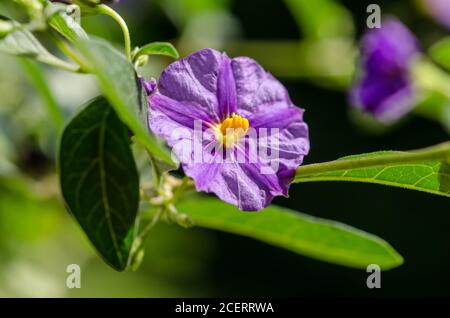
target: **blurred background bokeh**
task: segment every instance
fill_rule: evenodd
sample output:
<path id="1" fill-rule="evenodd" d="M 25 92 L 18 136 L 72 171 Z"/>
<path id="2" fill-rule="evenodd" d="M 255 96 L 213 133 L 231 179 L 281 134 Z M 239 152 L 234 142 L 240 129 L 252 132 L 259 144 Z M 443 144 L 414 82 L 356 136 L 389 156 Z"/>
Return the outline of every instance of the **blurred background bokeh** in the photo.
<path id="1" fill-rule="evenodd" d="M 382 289 L 371 290 L 366 287 L 367 272 L 316 261 L 242 237 L 196 228 L 187 230 L 175 225 L 159 224 L 147 240 L 145 260 L 137 272 L 118 273 L 104 264 L 65 209 L 59 195 L 55 163 L 57 128 L 50 116 L 69 118 L 79 106 L 98 93 L 95 80 L 88 75 L 74 75 L 0 54 L 0 297 L 187 297 L 228 296 L 449 296 L 450 240 L 449 198 L 374 185 L 333 183 L 309 183 L 292 186 L 289 199 L 277 199 L 275 203 L 306 213 L 343 222 L 380 236 L 392 244 L 406 259 L 404 266 L 382 273 Z M 415 113 L 393 127 L 372 130 L 364 129 L 349 108 L 347 90 L 355 74 L 359 38 L 366 30 L 367 6 L 374 1 L 289 0 L 124 0 L 114 6 L 129 23 L 134 45 L 140 45 L 154 41 L 169 41 L 175 44 L 183 57 L 205 46 L 223 50 L 231 56 L 244 55 L 255 58 L 286 85 L 295 104 L 306 109 L 305 119 L 309 125 L 312 149 L 306 163 L 330 160 L 346 155 L 387 149 L 404 150 L 424 147 L 448 140 L 449 132 L 442 123 Z M 424 51 L 449 32 L 431 18 L 420 1 L 377 1 L 384 15 L 396 15 L 416 34 Z M 120 44 L 123 36 L 116 24 L 107 17 L 85 17 L 82 22 L 87 31 Z M 82 271 L 81 289 L 67 289 L 66 284 L 66 265 L 80 264 Z M 140 72 L 147 77 L 156 77 L 171 60 L 161 57 L 152 57 L 150 63 Z M 63 112 L 51 115 L 51 102 L 59 104 Z M 0 0 L 0 12 L 10 10 L 7 0 Z M 43 94 L 35 85 L 47 85 L 51 93 Z"/>

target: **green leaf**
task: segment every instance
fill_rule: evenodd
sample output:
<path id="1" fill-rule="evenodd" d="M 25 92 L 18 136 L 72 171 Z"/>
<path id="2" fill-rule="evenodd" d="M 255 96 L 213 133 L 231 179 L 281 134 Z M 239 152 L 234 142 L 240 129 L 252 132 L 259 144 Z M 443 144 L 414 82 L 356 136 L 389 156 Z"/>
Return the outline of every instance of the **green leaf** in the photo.
<path id="1" fill-rule="evenodd" d="M 76 67 L 56 57 L 46 50 L 33 34 L 18 23 L 14 23 L 14 31 L 10 32 L 4 37 L 0 39 L 0 52 L 18 56 L 26 57 L 35 59 L 43 63 L 45 63 L 66 69 L 76 70 Z"/>
<path id="2" fill-rule="evenodd" d="M 61 10 L 57 10 L 57 6 L 52 4 L 48 4 L 46 10 L 50 7 L 50 9 L 55 6 L 55 12 L 50 15 L 47 20 L 49 25 L 59 33 L 67 39 L 72 42 L 78 39 L 88 39 L 88 35 L 80 25 L 70 16 L 65 12 Z"/>
<path id="3" fill-rule="evenodd" d="M 297 172 L 294 182 L 331 181 L 346 181 L 363 182 L 379 184 L 398 187 L 426 192 L 439 195 L 450 197 L 450 165 L 445 159 L 421 159 L 395 163 L 396 162 L 389 163 L 389 158 L 400 157 L 409 154 L 406 152 L 385 151 L 345 157 L 329 163 L 312 165 L 300 167 Z M 374 162 L 385 159 L 387 162 L 366 167 L 357 167 L 344 169 L 340 168 L 332 169 L 333 166 L 339 167 L 339 163 L 351 162 L 357 165 L 367 163 Z M 328 171 L 319 173 L 310 173 L 310 167 L 319 167 L 319 165 L 330 165 Z"/>
<path id="4" fill-rule="evenodd" d="M 25 59 L 19 59 L 24 69 L 34 84 L 42 99 L 45 107 L 48 113 L 49 117 L 53 123 L 56 133 L 59 134 L 63 127 L 64 120 L 64 116 L 62 111 L 55 97 L 52 92 L 41 68 L 33 61 Z"/>
<path id="5" fill-rule="evenodd" d="M 137 170 L 130 147 L 130 140 L 127 129 L 118 118 L 113 109 L 104 98 L 97 98 L 89 103 L 82 111 L 75 116 L 65 129 L 62 137 L 59 162 L 61 187 L 63 196 L 70 210 L 90 240 L 108 264 L 120 271 L 126 268 L 135 234 L 135 221 L 138 209 L 139 197 L 139 179 Z"/>
<path id="6" fill-rule="evenodd" d="M 178 204 L 177 208 L 181 212 L 187 213 L 195 224 L 204 227 L 249 237 L 316 259 L 346 266 L 365 269 L 370 264 L 378 264 L 384 271 L 401 265 L 403 261 L 402 257 L 385 241 L 377 237 L 343 224 L 313 217 L 280 207 L 271 206 L 257 213 L 242 212 L 233 206 L 222 202 L 217 199 L 205 197 L 189 199 Z"/>
<path id="7" fill-rule="evenodd" d="M 174 59 L 178 59 L 179 58 L 179 54 L 175 47 L 170 43 L 166 42 L 154 42 L 146 45 L 142 47 L 135 53 L 134 60 L 137 60 L 140 56 L 147 55 L 161 55 L 170 57 Z"/>
<path id="8" fill-rule="evenodd" d="M 155 138 L 150 132 L 147 125 L 147 121 L 148 105 L 144 90 L 131 62 L 127 61 L 123 55 L 116 51 L 113 47 L 103 40 L 85 40 L 76 42 L 82 55 L 89 65 L 89 67 L 98 78 L 101 88 L 109 102 L 111 103 L 120 119 L 133 131 L 137 140 L 144 145 L 153 156 L 175 168 L 176 167 L 171 158 L 170 152 L 162 145 Z"/>
<path id="9" fill-rule="evenodd" d="M 438 63 L 450 70 L 450 37 L 447 37 L 431 47 L 430 52 L 431 57 Z"/>
<path id="10" fill-rule="evenodd" d="M 6 36 L 0 40 L 0 51 L 8 54 L 15 55 L 31 57 L 36 58 L 46 58 L 50 54 L 40 43 L 34 36 L 31 32 L 27 30 L 17 23 L 13 23 L 14 25 L 14 31 L 11 32 Z"/>

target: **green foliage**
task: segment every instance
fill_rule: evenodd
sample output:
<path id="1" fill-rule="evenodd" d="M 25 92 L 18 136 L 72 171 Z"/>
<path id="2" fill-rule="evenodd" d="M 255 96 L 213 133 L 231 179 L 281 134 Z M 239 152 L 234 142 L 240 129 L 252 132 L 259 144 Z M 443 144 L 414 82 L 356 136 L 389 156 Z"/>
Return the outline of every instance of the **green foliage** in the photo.
<path id="1" fill-rule="evenodd" d="M 33 34 L 25 29 L 17 23 L 14 23 L 14 31 L 10 33 L 0 41 L 0 51 L 9 54 L 14 55 L 31 57 L 40 59 L 44 58 L 50 54 L 40 43 L 34 36 Z"/>
<path id="2" fill-rule="evenodd" d="M 290 210 L 274 206 L 269 207 L 257 213 L 243 213 L 235 207 L 212 198 L 201 197 L 187 199 L 178 205 L 179 210 L 188 214 L 195 224 L 204 227 L 250 237 L 306 256 L 325 261 L 346 266 L 365 269 L 370 264 L 379 264 L 382 269 L 387 270 L 403 264 L 403 259 L 388 243 L 377 237 L 340 223 L 316 218 Z"/>
<path id="3" fill-rule="evenodd" d="M 179 58 L 179 54 L 175 47 L 170 43 L 166 42 L 154 42 L 146 45 L 140 48 L 139 49 L 134 55 L 133 59 L 136 60 L 141 56 L 146 55 L 161 55 L 170 57 L 174 59 L 178 59 Z"/>
<path id="4" fill-rule="evenodd" d="M 438 43 L 431 47 L 430 52 L 431 57 L 438 63 L 443 66 L 450 70 L 450 37 L 448 37 L 438 42 Z"/>
<path id="5" fill-rule="evenodd" d="M 61 207 L 58 199 L 48 197 L 40 193 L 36 193 L 36 186 L 32 180 L 25 177 L 2 177 L 0 174 L 0 247 L 8 246 L 13 249 L 17 248 L 17 243 L 28 241 L 32 241 L 45 238 L 48 233 L 57 227 L 54 220 L 54 215 L 61 215 Z"/>
<path id="6" fill-rule="evenodd" d="M 48 18 L 48 24 L 59 33 L 72 42 L 78 39 L 87 39 L 88 37 L 87 33 L 84 30 L 74 19 L 65 12 L 61 11 L 57 11 Z"/>
<path id="7" fill-rule="evenodd" d="M 68 64 L 53 55 L 45 48 L 42 45 L 33 34 L 18 23 L 14 23 L 14 30 L 8 33 L 7 35 L 0 39 L 0 52 L 2 52 L 13 55 L 31 58 L 35 59 L 41 62 L 65 68 L 74 68 Z"/>
<path id="8" fill-rule="evenodd" d="M 352 36 L 354 32 L 353 22 L 350 13 L 336 1 L 332 0 L 317 0 L 313 1 L 305 0 L 285 0 L 286 3 L 305 37 L 312 39 L 320 39 L 332 37 L 343 37 Z"/>
<path id="9" fill-rule="evenodd" d="M 345 157 L 330 163 L 331 168 L 319 173 L 309 173 L 307 165 L 305 170 L 299 169 L 294 182 L 331 181 L 346 181 L 363 182 L 380 184 L 427 192 L 434 194 L 450 197 L 450 165 L 445 159 L 427 160 L 414 160 L 396 163 L 395 161 L 389 162 L 392 155 L 395 156 L 405 154 L 404 152 L 385 151 Z M 374 162 L 379 159 L 388 161 L 380 164 L 375 163 L 371 166 L 365 167 L 358 166 L 362 163 L 372 161 Z M 339 168 L 339 163 L 345 163 L 345 161 L 355 163 L 353 168 Z M 337 168 L 333 169 L 331 165 L 337 164 Z"/>
<path id="10" fill-rule="evenodd" d="M 206 12 L 212 12 L 225 10 L 230 7 L 231 1 L 229 0 L 188 0 L 190 1 L 182 0 L 157 0 L 160 4 L 169 14 L 170 18 L 172 18 L 176 24 L 181 27 L 186 24 L 191 19 L 197 15 Z"/>
<path id="11" fill-rule="evenodd" d="M 61 142 L 60 155 L 60 179 L 63 196 L 70 210 L 89 238 L 106 262 L 118 270 L 124 270 L 127 265 L 130 252 L 135 233 L 135 221 L 138 209 L 139 199 L 139 178 L 130 147 L 130 140 L 127 129 L 118 118 L 113 109 L 104 98 L 97 98 L 91 102 L 79 113 L 73 118 L 64 131 Z"/>
<path id="12" fill-rule="evenodd" d="M 41 96 L 47 111 L 51 119 L 55 129 L 56 133 L 59 133 L 63 126 L 64 117 L 60 108 L 51 90 L 48 85 L 43 73 L 39 66 L 34 62 L 26 59 L 22 59 L 21 62 L 25 71 L 33 82 L 37 90 Z"/>
<path id="13" fill-rule="evenodd" d="M 7 35 L 9 33 L 14 30 L 14 24 L 9 21 L 0 19 L 0 39 Z"/>
<path id="14" fill-rule="evenodd" d="M 169 151 L 161 145 L 149 131 L 147 124 L 148 103 L 146 99 L 145 92 L 136 73 L 132 64 L 128 61 L 109 44 L 101 40 L 87 40 L 76 42 L 79 48 L 90 69 L 97 76 L 102 90 L 108 100 L 114 108 L 119 117 L 133 132 L 138 142 L 144 145 L 151 154 L 158 159 L 174 167 Z"/>
<path id="15" fill-rule="evenodd" d="M 39 0 L 15 0 L 13 1 L 24 8 L 31 19 L 39 19 L 41 16 L 42 12 L 44 8 L 43 3 L 43 1 Z"/>

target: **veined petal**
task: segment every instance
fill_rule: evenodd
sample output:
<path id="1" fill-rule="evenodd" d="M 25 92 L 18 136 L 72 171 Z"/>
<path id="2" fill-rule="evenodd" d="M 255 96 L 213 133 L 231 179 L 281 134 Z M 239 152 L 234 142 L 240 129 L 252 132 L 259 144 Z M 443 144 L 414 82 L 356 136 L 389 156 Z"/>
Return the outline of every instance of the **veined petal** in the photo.
<path id="1" fill-rule="evenodd" d="M 184 59 L 174 62 L 165 69 L 161 75 L 158 85 L 159 93 L 177 101 L 198 106 L 204 112 L 208 114 L 211 120 L 219 121 L 220 115 L 219 106 L 217 96 L 217 91 L 219 72 L 222 66 L 223 57 L 221 53 L 210 49 L 205 49 L 195 53 Z"/>
<path id="2" fill-rule="evenodd" d="M 150 106 L 152 110 L 158 110 L 166 114 L 169 118 L 183 126 L 194 129 L 194 124 L 196 120 L 201 120 L 204 128 L 208 128 L 207 123 L 212 123 L 208 115 L 202 108 L 197 105 L 184 102 L 177 101 L 168 97 L 164 95 L 159 94 L 155 94 L 149 98 Z"/>
<path id="3" fill-rule="evenodd" d="M 232 60 L 232 68 L 236 84 L 237 100 L 239 113 L 247 117 L 271 106 L 276 103 L 279 103 L 287 108 L 292 105 L 287 91 L 282 84 L 269 73 L 266 72 L 257 62 L 250 58 L 244 57 L 239 57 Z"/>
<path id="4" fill-rule="evenodd" d="M 256 128 L 284 128 L 288 126 L 293 123 L 301 121 L 302 119 L 303 110 L 294 106 L 288 108 L 283 104 L 276 103 L 272 105 L 272 106 L 262 110 L 260 112 L 252 114 L 248 117 L 251 127 Z"/>
<path id="5" fill-rule="evenodd" d="M 244 211 L 257 211 L 263 209 L 272 201 L 275 196 L 286 195 L 286 193 L 278 182 L 278 178 L 276 174 L 266 175 L 259 173 L 258 166 L 253 164 L 223 163 L 221 164 L 212 164 L 207 166 L 199 165 L 192 170 L 185 172 L 190 176 L 205 176 L 205 170 L 214 171 L 214 177 L 209 176 L 208 181 L 204 184 L 200 185 L 204 178 L 198 183 L 195 178 L 197 189 L 202 191 L 215 193 L 220 199 L 231 204 L 238 206 L 238 208 Z M 210 175 L 211 171 L 206 173 Z"/>
<path id="6" fill-rule="evenodd" d="M 231 66 L 231 61 L 226 54 L 223 54 L 223 57 L 219 74 L 217 93 L 219 108 L 220 118 L 224 119 L 228 117 L 233 113 L 237 113 L 237 106 L 236 85 L 233 73 Z"/>
<path id="7" fill-rule="evenodd" d="M 278 135 L 268 135 L 267 139 L 260 137 L 258 141 L 259 145 L 258 150 L 259 160 L 263 162 L 268 160 L 263 157 L 268 157 L 271 166 L 277 167 L 277 172 L 281 177 L 281 174 L 286 175 L 293 175 L 297 167 L 302 164 L 304 158 L 309 152 L 310 148 L 308 127 L 306 123 L 302 122 L 293 122 L 288 126 L 279 130 Z M 292 181 L 290 180 L 286 181 L 288 185 Z"/>

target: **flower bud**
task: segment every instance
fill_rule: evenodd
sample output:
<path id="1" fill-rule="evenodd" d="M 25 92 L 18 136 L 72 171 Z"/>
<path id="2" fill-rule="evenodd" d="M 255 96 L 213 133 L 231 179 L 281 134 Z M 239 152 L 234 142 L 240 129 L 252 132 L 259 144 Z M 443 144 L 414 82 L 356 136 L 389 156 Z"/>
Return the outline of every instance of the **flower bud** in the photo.
<path id="1" fill-rule="evenodd" d="M 0 39 L 4 37 L 14 29 L 14 25 L 9 21 L 4 20 L 0 20 Z"/>
<path id="2" fill-rule="evenodd" d="M 182 213 L 180 213 L 176 215 L 175 219 L 178 225 L 183 226 L 181 227 L 189 228 L 193 226 L 194 224 L 194 223 L 190 217 L 186 214 Z"/>
<path id="3" fill-rule="evenodd" d="M 44 7 L 43 2 L 39 0 L 14 0 L 15 2 L 26 9 L 27 13 L 32 19 L 36 19 L 41 17 Z"/>
<path id="4" fill-rule="evenodd" d="M 138 57 L 136 61 L 136 65 L 139 67 L 145 66 L 148 62 L 149 58 L 148 59 L 148 55 L 142 55 Z"/>

